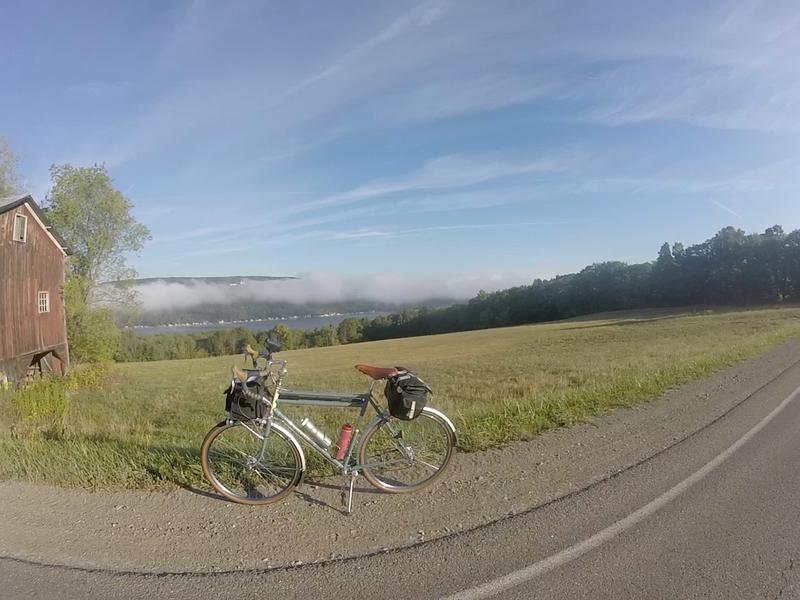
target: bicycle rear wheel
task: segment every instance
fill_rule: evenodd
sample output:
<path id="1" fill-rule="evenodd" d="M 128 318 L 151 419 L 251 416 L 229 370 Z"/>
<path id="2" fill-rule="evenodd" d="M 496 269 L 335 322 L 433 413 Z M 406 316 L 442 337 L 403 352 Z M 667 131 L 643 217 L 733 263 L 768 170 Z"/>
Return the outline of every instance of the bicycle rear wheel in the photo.
<path id="1" fill-rule="evenodd" d="M 426 406 L 415 420 L 404 421 L 391 418 L 374 426 L 365 433 L 359 452 L 359 460 L 364 477 L 374 486 L 390 493 L 408 493 L 417 491 L 429 485 L 441 476 L 452 458 L 456 437 L 451 423 L 441 412 Z"/>
<path id="2" fill-rule="evenodd" d="M 279 501 L 292 491 L 301 480 L 304 467 L 302 452 L 296 441 L 274 424 L 267 435 L 267 444 L 263 444 L 266 428 L 252 420 L 248 422 L 220 423 L 207 434 L 201 449 L 201 464 L 204 475 L 217 492 L 233 502 L 251 505 L 263 505 Z"/>

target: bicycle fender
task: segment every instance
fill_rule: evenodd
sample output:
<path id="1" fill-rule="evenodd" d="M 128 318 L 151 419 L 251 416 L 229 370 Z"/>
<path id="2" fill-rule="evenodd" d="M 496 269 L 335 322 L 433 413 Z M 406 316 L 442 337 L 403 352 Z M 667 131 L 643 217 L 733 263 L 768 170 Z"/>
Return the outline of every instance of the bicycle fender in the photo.
<path id="1" fill-rule="evenodd" d="M 440 411 L 436 409 L 429 406 L 424 407 L 422 412 L 426 412 L 434 414 L 441 418 L 452 432 L 457 444 L 457 432 L 455 427 L 453 423 L 447 415 Z"/>

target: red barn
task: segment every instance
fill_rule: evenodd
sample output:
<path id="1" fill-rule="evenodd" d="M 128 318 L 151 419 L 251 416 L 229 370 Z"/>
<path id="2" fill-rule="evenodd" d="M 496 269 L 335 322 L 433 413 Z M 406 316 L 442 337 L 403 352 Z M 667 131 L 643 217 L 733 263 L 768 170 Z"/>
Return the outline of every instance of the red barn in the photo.
<path id="1" fill-rule="evenodd" d="M 69 360 L 63 292 L 65 273 L 65 260 L 69 251 L 64 241 L 49 224 L 43 212 L 29 194 L 21 197 L 0 198 L 0 371 L 13 381 L 24 377 L 31 366 L 64 374 L 69 365 Z"/>

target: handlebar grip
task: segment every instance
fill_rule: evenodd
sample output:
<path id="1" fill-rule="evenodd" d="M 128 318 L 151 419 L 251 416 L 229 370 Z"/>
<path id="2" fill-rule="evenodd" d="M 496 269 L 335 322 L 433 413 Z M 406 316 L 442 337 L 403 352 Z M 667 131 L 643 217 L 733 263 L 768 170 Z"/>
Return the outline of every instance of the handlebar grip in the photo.
<path id="1" fill-rule="evenodd" d="M 235 366 L 232 366 L 232 372 L 235 380 L 239 381 L 242 395 L 249 399 L 258 402 L 266 399 L 262 396 L 247 389 L 246 379 L 248 378 L 247 374 L 239 369 Z"/>
<path id="2" fill-rule="evenodd" d="M 251 400 L 258 402 L 264 400 L 264 397 L 258 394 L 247 389 L 246 383 L 242 382 L 241 387 L 242 395 Z"/>

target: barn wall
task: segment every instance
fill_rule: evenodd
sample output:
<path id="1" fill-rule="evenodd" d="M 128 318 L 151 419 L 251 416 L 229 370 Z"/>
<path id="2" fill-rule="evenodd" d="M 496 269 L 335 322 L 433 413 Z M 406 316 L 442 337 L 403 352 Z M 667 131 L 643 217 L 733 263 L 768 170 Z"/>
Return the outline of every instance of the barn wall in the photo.
<path id="1" fill-rule="evenodd" d="M 64 273 L 64 255 L 37 221 L 31 209 L 25 204 L 0 214 L 0 362 L 59 346 L 66 348 L 66 333 L 63 295 Z M 28 216 L 27 240 L 24 244 L 12 240 L 14 217 L 18 213 Z M 38 314 L 38 291 L 48 291 L 50 295 L 50 312 Z"/>

